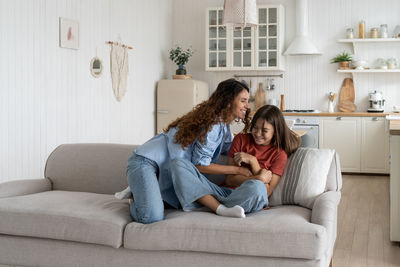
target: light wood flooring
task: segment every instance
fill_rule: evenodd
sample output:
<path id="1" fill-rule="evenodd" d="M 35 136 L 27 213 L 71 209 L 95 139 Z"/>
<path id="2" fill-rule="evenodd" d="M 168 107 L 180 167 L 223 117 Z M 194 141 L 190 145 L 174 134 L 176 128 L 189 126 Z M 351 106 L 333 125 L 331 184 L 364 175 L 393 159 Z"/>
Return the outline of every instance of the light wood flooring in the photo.
<path id="1" fill-rule="evenodd" d="M 389 176 L 373 176 L 351 175 L 343 175 L 343 179 L 342 196 L 338 212 L 338 231 L 334 253 L 333 263 L 333 267 L 385 267 L 400 266 L 400 247 L 398 242 L 391 242 L 389 236 L 389 211 L 390 213 L 389 204 L 390 200 L 389 195 Z"/>

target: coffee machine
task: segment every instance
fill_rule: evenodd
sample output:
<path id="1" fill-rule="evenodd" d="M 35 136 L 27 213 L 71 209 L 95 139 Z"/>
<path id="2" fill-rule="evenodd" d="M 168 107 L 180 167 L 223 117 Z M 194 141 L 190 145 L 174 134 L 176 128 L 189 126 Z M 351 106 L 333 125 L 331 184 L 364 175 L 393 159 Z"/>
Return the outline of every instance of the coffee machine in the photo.
<path id="1" fill-rule="evenodd" d="M 368 112 L 384 112 L 384 104 L 385 100 L 384 100 L 381 92 L 377 92 L 376 89 L 374 92 L 370 93 L 369 94 L 369 105 Z"/>

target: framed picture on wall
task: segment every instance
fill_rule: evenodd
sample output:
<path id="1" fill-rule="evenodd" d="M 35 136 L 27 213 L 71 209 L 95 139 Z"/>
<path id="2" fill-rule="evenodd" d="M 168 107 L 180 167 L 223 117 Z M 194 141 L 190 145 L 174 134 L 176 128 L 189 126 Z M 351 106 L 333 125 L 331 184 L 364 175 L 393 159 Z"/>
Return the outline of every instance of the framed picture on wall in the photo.
<path id="1" fill-rule="evenodd" d="M 60 17 L 59 20 L 59 43 L 60 47 L 67 48 L 75 49 L 79 49 L 79 25 L 78 21 Z"/>

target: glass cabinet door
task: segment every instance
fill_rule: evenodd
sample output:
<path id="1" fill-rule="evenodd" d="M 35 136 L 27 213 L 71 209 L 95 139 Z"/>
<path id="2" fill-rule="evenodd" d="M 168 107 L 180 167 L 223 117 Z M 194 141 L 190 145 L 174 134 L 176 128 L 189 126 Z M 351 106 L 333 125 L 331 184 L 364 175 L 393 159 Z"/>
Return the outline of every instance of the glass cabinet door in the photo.
<path id="1" fill-rule="evenodd" d="M 253 66 L 252 60 L 253 56 L 253 30 L 249 26 L 244 28 L 234 28 L 233 33 L 233 68 L 249 68 Z"/>
<path id="2" fill-rule="evenodd" d="M 260 7 L 258 10 L 258 21 L 259 25 L 256 37 L 257 43 L 257 68 L 278 68 L 278 57 L 280 54 L 278 44 L 279 33 L 278 30 L 278 7 Z"/>
<path id="3" fill-rule="evenodd" d="M 208 24 L 207 30 L 208 34 L 207 33 L 208 45 L 207 43 L 208 49 L 208 68 L 220 68 L 227 67 L 227 33 L 226 29 L 222 24 L 222 9 L 208 10 L 208 20 L 207 24 Z"/>

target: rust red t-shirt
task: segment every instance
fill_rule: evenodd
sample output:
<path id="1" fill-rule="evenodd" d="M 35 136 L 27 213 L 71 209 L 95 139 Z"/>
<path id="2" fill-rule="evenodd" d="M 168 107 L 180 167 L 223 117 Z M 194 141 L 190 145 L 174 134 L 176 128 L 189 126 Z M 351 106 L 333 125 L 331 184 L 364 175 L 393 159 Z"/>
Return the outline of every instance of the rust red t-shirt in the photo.
<path id="1" fill-rule="evenodd" d="M 251 155 L 255 156 L 258 160 L 260 167 L 269 170 L 273 173 L 282 176 L 287 159 L 287 154 L 283 149 L 279 149 L 275 146 L 271 144 L 266 146 L 256 144 L 251 134 L 237 134 L 234 138 L 229 151 L 227 155 L 233 158 L 236 152 L 244 152 Z M 251 167 L 247 164 L 243 163 L 242 166 Z"/>

